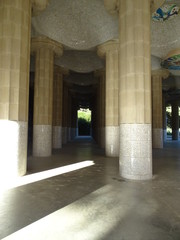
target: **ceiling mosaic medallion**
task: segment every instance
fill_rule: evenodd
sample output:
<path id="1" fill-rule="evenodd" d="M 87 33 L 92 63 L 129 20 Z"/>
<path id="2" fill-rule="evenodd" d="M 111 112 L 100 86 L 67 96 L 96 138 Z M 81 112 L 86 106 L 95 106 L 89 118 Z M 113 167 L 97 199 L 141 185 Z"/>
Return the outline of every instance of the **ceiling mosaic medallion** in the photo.
<path id="1" fill-rule="evenodd" d="M 166 68 L 170 70 L 180 70 L 180 54 L 176 54 L 178 55 L 174 55 L 166 59 L 161 63 L 162 67 Z"/>
<path id="2" fill-rule="evenodd" d="M 177 15 L 179 12 L 179 7 L 175 4 L 164 4 L 164 5 L 157 9 L 152 15 L 152 19 L 155 21 L 162 21 L 160 22 L 168 20 L 173 17 Z"/>

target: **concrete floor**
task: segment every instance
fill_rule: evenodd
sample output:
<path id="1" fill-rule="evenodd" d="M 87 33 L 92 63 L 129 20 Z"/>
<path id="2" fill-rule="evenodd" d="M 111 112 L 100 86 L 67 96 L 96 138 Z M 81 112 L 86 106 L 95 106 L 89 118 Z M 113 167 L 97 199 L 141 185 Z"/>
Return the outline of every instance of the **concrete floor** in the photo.
<path id="1" fill-rule="evenodd" d="M 28 172 L 29 176 L 38 172 L 88 160 L 94 161 L 94 165 L 39 181 L 0 192 L 0 239 L 5 239 L 10 240 L 15 239 L 19 240 L 38 239 L 87 240 L 180 240 L 180 142 L 167 141 L 163 150 L 153 150 L 153 160 L 154 176 L 151 181 L 129 181 L 121 179 L 118 174 L 118 158 L 114 158 L 104 157 L 104 151 L 89 139 L 79 139 L 72 143 L 65 145 L 60 151 L 54 151 L 53 156 L 49 158 L 42 158 L 28 157 Z"/>

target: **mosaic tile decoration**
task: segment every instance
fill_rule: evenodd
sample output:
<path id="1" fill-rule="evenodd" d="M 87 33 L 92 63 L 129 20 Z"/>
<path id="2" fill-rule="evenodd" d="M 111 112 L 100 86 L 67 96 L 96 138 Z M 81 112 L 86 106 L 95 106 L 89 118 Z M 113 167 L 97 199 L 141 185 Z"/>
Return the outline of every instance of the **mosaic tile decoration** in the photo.
<path id="1" fill-rule="evenodd" d="M 152 19 L 155 21 L 164 21 L 168 20 L 173 17 L 177 15 L 179 12 L 179 7 L 175 4 L 164 4 L 164 5 L 157 9 L 152 15 Z"/>
<path id="2" fill-rule="evenodd" d="M 167 60 L 162 61 L 161 66 L 162 64 L 162 67 L 172 70 L 180 70 L 180 54 L 176 54 L 178 55 L 175 55 L 166 59 Z"/>

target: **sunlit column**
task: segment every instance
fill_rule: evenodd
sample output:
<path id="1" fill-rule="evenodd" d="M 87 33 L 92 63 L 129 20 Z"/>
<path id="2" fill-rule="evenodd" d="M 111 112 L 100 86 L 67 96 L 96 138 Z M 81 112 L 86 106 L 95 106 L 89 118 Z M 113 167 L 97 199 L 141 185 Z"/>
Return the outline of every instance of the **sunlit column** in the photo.
<path id="1" fill-rule="evenodd" d="M 140 180 L 152 178 L 152 148 L 151 125 L 151 77 L 150 70 L 151 72 L 150 57 L 150 1 L 138 0 L 119 0 L 119 10 L 120 56 L 119 83 L 119 95 L 120 99 L 119 104 L 120 130 L 120 155 L 119 159 L 120 163 L 120 173 L 122 177 L 129 179 Z"/>
<path id="2" fill-rule="evenodd" d="M 153 148 L 163 148 L 163 116 L 162 93 L 162 79 L 164 79 L 168 77 L 169 73 L 167 70 L 159 69 L 160 70 L 156 70 L 152 71 L 152 144 Z"/>
<path id="3" fill-rule="evenodd" d="M 33 38 L 32 43 L 31 49 L 35 54 L 36 58 L 35 69 L 34 106 L 34 115 L 33 138 L 33 156 L 50 156 L 52 149 L 52 118 L 53 96 L 53 81 L 54 59 L 54 55 L 56 54 L 61 57 L 63 50 L 62 45 L 50 39 L 43 37 Z"/>
<path id="4" fill-rule="evenodd" d="M 31 18 L 31 1 L 17 0 L 12 1 L 2 0 L 0 2 L 0 81 L 0 178 L 6 176 L 20 176 L 26 174 L 27 148 L 27 124 L 28 118 L 29 72 L 30 50 L 30 40 Z"/>
<path id="5" fill-rule="evenodd" d="M 119 103 L 118 94 L 119 89 L 118 85 L 119 83 L 118 79 L 119 77 L 118 73 L 119 61 L 119 42 L 116 40 L 111 40 L 99 46 L 98 47 L 98 55 L 102 57 L 105 56 L 106 58 L 106 69 L 105 90 L 105 147 L 106 155 L 108 156 L 115 157 L 119 156 L 119 118 L 118 107 Z"/>
<path id="6" fill-rule="evenodd" d="M 172 104 L 172 140 L 178 140 L 179 138 L 179 102 L 177 101 L 173 101 Z"/>

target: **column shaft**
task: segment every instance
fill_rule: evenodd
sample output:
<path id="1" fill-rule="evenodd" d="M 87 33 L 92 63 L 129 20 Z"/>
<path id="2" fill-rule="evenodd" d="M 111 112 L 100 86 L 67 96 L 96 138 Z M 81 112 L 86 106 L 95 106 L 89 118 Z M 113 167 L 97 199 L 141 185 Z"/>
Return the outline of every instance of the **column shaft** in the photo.
<path id="1" fill-rule="evenodd" d="M 119 88 L 119 80 L 118 82 L 119 77 L 118 73 L 119 63 L 119 44 L 117 40 L 111 40 L 99 46 L 98 47 L 98 54 L 101 56 L 106 56 L 106 70 L 105 91 L 105 147 L 106 155 L 109 156 L 115 157 L 119 156 L 119 114 L 118 110 L 119 100 L 118 94 Z"/>
<path id="2" fill-rule="evenodd" d="M 152 144 L 153 148 L 163 148 L 163 128 L 162 109 L 162 77 L 159 75 L 152 75 L 152 121 L 152 128 L 153 126 L 152 133 Z"/>
<path id="3" fill-rule="evenodd" d="M 119 86 L 119 97 L 120 99 L 119 104 L 120 138 L 120 173 L 122 177 L 135 180 L 152 179 L 152 148 L 151 125 L 151 89 L 150 66 L 150 1 L 138 0 L 119 0 L 119 21 L 120 43 L 120 55 Z"/>
<path id="4" fill-rule="evenodd" d="M 63 75 L 60 68 L 56 66 L 54 72 L 53 91 L 53 147 L 54 149 L 58 149 L 62 147 L 62 99 L 63 81 Z"/>
<path id="5" fill-rule="evenodd" d="M 1 161 L 0 166 L 0 176 L 18 176 L 26 174 L 27 149 L 27 132 L 28 110 L 29 74 L 30 48 L 31 11 L 31 1 L 17 0 L 11 1 L 1 0 L 0 7 L 0 59 L 1 57 L 0 66 L 0 140 L 0 147 L 1 145 L 0 157 Z"/>
<path id="6" fill-rule="evenodd" d="M 173 102 L 172 105 L 172 140 L 178 140 L 179 138 L 179 109 L 178 102 Z"/>
<path id="7" fill-rule="evenodd" d="M 33 138 L 33 156 L 50 156 L 52 148 L 52 104 L 53 82 L 53 72 L 54 54 L 52 50 L 47 48 L 39 48 L 36 53 L 35 77 L 34 102 L 34 115 Z"/>

